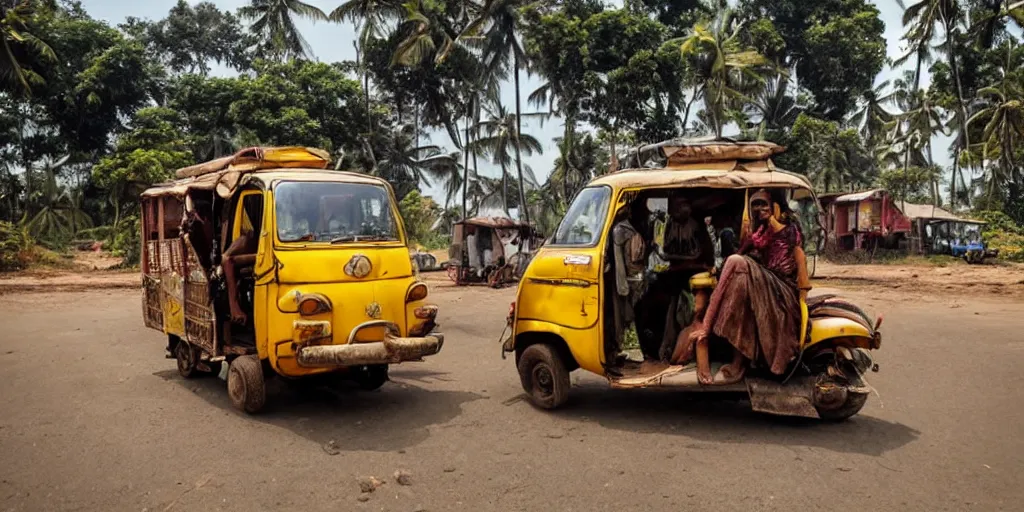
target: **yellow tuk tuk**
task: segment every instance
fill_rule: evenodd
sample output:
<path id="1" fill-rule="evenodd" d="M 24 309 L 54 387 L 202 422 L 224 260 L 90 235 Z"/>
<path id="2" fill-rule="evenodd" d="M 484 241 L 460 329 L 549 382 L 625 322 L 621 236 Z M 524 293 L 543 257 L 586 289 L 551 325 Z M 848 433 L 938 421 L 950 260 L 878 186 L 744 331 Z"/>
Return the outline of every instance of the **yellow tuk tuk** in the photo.
<path id="1" fill-rule="evenodd" d="M 444 335 L 434 332 L 437 307 L 427 303 L 427 285 L 419 280 L 409 252 L 394 193 L 387 181 L 361 174 L 327 170 L 327 153 L 310 147 L 249 148 L 230 156 L 176 171 L 177 180 L 147 189 L 141 197 L 143 308 L 145 325 L 168 335 L 167 356 L 177 359 L 178 373 L 187 378 L 204 371 L 225 370 L 229 395 L 235 407 L 254 414 L 266 403 L 264 379 L 276 374 L 291 380 L 327 374 L 356 381 L 364 389 L 375 389 L 386 383 L 388 365 L 418 360 L 441 351 Z"/>
<path id="2" fill-rule="evenodd" d="M 752 365 L 740 381 L 722 385 L 700 383 L 695 364 L 671 364 L 658 358 L 657 344 L 643 362 L 623 351 L 624 329 L 617 327 L 623 315 L 616 304 L 623 260 L 614 254 L 612 232 L 615 220 L 626 218 L 634 201 L 645 200 L 652 228 L 644 234 L 653 263 L 643 271 L 647 295 L 657 286 L 674 298 L 684 291 L 707 299 L 717 284 L 717 277 L 709 267 L 675 276 L 669 270 L 672 256 L 664 253 L 666 199 L 676 193 L 690 197 L 693 216 L 709 227 L 741 234 L 749 196 L 761 188 L 786 197 L 792 203 L 817 201 L 806 177 L 777 168 L 770 157 L 785 149 L 769 143 L 738 143 L 726 140 L 699 141 L 675 140 L 639 148 L 626 161 L 627 169 L 595 178 L 576 196 L 551 240 L 537 253 L 524 274 L 508 318 L 511 335 L 503 341 L 503 352 L 514 353 L 523 388 L 536 406 L 551 410 L 566 402 L 570 387 L 569 373 L 578 369 L 606 377 L 612 388 L 671 388 L 691 391 L 748 393 L 753 409 L 769 413 L 838 420 L 850 417 L 861 410 L 871 389 L 863 378 L 868 370 L 878 371 L 868 352 L 880 347 L 879 319 L 872 320 L 856 306 L 835 297 L 818 297 L 811 308 L 800 298 L 799 346 L 783 376 Z M 643 303 L 647 311 L 664 307 L 664 312 L 637 311 L 637 318 L 648 315 L 644 323 L 635 327 L 642 346 L 646 338 L 675 341 L 681 325 L 676 325 L 676 312 L 659 299 Z M 713 373 L 723 362 L 721 358 L 711 361 Z M 721 249 L 715 249 L 716 265 L 721 265 Z M 792 211 L 808 211 L 808 207 L 795 207 Z"/>

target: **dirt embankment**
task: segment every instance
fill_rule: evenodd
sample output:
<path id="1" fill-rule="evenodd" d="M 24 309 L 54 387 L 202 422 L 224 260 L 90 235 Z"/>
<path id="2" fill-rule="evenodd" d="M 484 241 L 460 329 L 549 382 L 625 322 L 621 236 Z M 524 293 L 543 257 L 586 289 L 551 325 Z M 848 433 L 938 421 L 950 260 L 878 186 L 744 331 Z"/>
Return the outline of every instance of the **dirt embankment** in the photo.
<path id="1" fill-rule="evenodd" d="M 823 285 L 849 287 L 878 287 L 897 290 L 903 293 L 921 296 L 930 295 L 934 296 L 949 295 L 1003 297 L 1024 300 L 1024 265 L 1011 263 L 994 263 L 979 265 L 970 265 L 958 262 L 945 265 L 923 263 L 842 265 L 818 261 L 814 280 Z"/>

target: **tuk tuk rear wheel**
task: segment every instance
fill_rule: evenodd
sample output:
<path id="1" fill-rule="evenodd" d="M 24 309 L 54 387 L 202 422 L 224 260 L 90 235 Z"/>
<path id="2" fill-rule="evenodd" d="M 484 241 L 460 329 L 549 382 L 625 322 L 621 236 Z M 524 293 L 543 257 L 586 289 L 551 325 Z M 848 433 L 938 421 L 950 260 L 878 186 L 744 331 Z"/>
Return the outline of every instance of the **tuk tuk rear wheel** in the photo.
<path id="1" fill-rule="evenodd" d="M 175 357 L 179 374 L 184 378 L 188 379 L 196 376 L 198 372 L 197 368 L 200 356 L 198 347 L 193 346 L 186 341 L 179 339 L 175 346 Z"/>
<path id="2" fill-rule="evenodd" d="M 555 409 L 567 402 L 570 386 L 569 372 L 557 351 L 551 345 L 541 343 L 529 346 L 523 352 L 518 361 L 518 369 L 523 387 L 534 405 L 543 409 Z"/>
<path id="3" fill-rule="evenodd" d="M 255 355 L 238 356 L 230 363 L 227 382 L 229 398 L 235 407 L 247 413 L 256 413 L 264 407 L 266 398 L 265 384 L 260 359 Z"/>
<path id="4" fill-rule="evenodd" d="M 843 421 L 859 413 L 866 403 L 868 396 L 866 393 L 847 393 L 846 398 L 842 405 L 831 409 L 816 408 L 821 419 L 836 422 Z"/>

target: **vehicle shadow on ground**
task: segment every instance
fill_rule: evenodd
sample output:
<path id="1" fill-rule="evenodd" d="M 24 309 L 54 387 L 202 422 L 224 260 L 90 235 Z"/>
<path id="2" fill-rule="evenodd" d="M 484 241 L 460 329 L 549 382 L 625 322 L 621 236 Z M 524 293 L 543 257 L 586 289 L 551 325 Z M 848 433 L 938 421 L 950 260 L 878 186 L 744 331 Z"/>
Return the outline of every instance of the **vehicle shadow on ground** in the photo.
<path id="1" fill-rule="evenodd" d="M 817 448 L 837 452 L 879 456 L 917 440 L 922 433 L 910 427 L 871 416 L 870 409 L 844 422 L 835 423 L 811 419 L 776 416 L 754 412 L 743 394 L 715 397 L 709 394 L 675 392 L 663 390 L 616 390 L 598 385 L 574 386 L 569 402 L 554 414 L 565 419 L 575 421 L 595 421 L 607 428 L 638 433 L 654 433 L 679 436 L 711 443 L 748 443 Z M 687 448 L 702 449 L 701 443 L 688 443 Z"/>
<path id="2" fill-rule="evenodd" d="M 430 435 L 428 427 L 449 422 L 461 415 L 463 404 L 485 397 L 476 393 L 427 389 L 412 382 L 432 382 L 446 374 L 420 369 L 392 373 L 392 380 L 376 391 L 361 391 L 352 386 L 341 386 L 337 388 L 289 382 L 277 377 L 267 381 L 267 404 L 259 414 L 248 415 L 235 409 L 228 396 L 226 383 L 213 375 L 185 380 L 174 369 L 153 374 L 193 392 L 211 405 L 254 422 L 260 422 L 282 428 L 324 446 L 331 442 L 341 451 L 372 451 L 385 452 L 401 450 L 425 441 Z"/>

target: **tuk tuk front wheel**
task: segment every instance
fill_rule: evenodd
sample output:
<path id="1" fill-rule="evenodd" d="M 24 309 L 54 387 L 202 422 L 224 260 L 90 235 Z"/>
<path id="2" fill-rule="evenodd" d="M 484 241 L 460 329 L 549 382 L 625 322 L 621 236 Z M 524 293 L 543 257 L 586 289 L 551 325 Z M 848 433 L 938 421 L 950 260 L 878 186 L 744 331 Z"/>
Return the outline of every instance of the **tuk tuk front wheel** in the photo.
<path id="1" fill-rule="evenodd" d="M 265 404 L 266 397 L 265 384 L 262 372 L 262 367 L 258 356 L 254 355 L 238 356 L 230 363 L 227 383 L 230 400 L 235 407 L 247 413 L 255 413 L 261 410 Z"/>
<path id="2" fill-rule="evenodd" d="M 174 349 L 178 372 L 184 378 L 188 379 L 196 376 L 198 372 L 197 368 L 200 356 L 198 347 L 193 346 L 184 340 L 179 339 L 176 344 Z"/>
<path id="3" fill-rule="evenodd" d="M 388 374 L 388 365 L 370 365 L 359 368 L 355 373 L 354 380 L 362 391 L 373 391 L 378 389 L 384 385 L 389 379 Z"/>
<path id="4" fill-rule="evenodd" d="M 554 409 L 559 407 L 567 401 L 570 387 L 569 373 L 564 363 L 556 350 L 550 345 L 541 343 L 529 346 L 523 352 L 518 361 L 518 369 L 522 385 L 535 406 L 545 409 Z"/>

